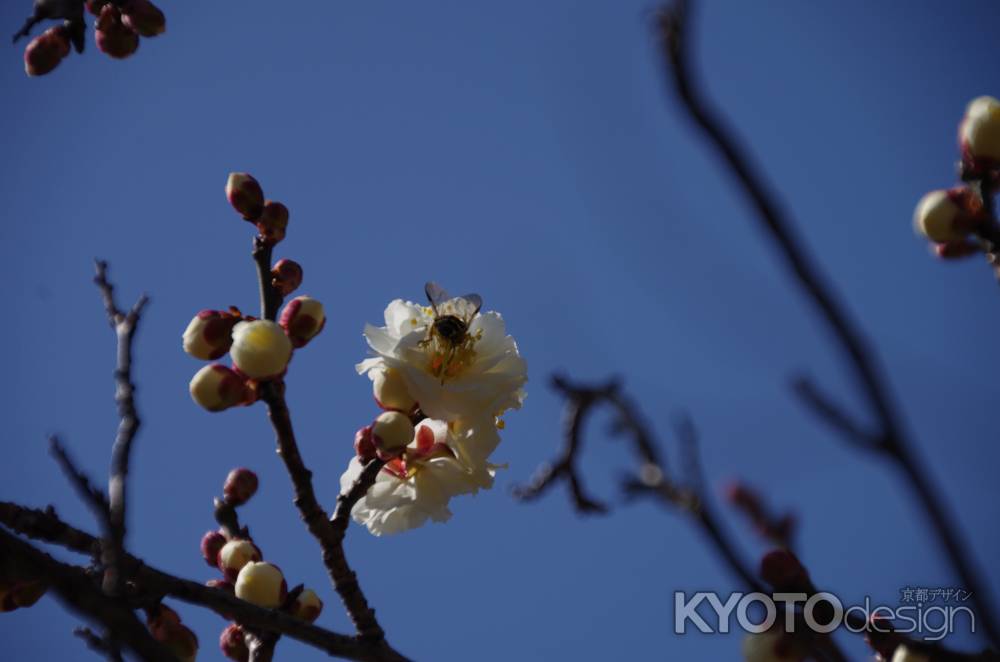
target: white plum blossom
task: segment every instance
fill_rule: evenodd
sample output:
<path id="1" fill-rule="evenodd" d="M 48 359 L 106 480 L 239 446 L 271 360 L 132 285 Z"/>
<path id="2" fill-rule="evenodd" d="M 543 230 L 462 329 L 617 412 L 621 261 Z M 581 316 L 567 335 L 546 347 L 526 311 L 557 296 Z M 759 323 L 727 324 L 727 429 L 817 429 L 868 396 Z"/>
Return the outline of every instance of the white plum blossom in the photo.
<path id="1" fill-rule="evenodd" d="M 376 536 L 400 532 L 421 526 L 428 521 L 445 522 L 452 516 L 447 504 L 454 495 L 471 494 L 491 487 L 497 466 L 482 461 L 470 467 L 458 459 L 459 453 L 469 454 L 463 447 L 484 448 L 499 441 L 495 427 L 491 424 L 477 428 L 468 427 L 460 421 L 449 423 L 439 420 L 425 419 L 416 426 L 414 437 L 403 455 L 390 461 L 378 475 L 374 484 L 352 509 L 352 517 Z M 347 492 L 360 475 L 365 464 L 355 456 L 341 478 L 341 491 Z M 475 439 L 481 429 L 497 437 L 485 442 Z"/>
<path id="2" fill-rule="evenodd" d="M 513 338 L 507 335 L 502 317 L 496 312 L 478 313 L 469 323 L 466 342 L 453 350 L 429 332 L 435 318 L 432 308 L 394 299 L 385 310 L 385 327 L 366 326 L 364 334 L 375 356 L 358 364 L 357 370 L 375 379 L 379 371 L 390 369 L 396 371 L 425 415 L 437 420 L 478 419 L 501 416 L 505 410 L 520 408 L 525 396 L 523 386 L 527 380 L 526 365 Z"/>

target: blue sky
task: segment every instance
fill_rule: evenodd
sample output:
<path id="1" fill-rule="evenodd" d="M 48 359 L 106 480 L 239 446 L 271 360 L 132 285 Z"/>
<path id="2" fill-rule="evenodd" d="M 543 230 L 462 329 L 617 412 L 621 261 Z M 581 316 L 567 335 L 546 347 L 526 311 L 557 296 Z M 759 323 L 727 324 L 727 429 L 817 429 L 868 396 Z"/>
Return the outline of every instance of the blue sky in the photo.
<path id="1" fill-rule="evenodd" d="M 345 632 L 350 627 L 323 572 L 317 548 L 298 520 L 261 406 L 210 416 L 190 403 L 186 383 L 200 365 L 181 352 L 180 333 L 198 309 L 234 305 L 253 311 L 256 299 L 249 230 L 228 207 L 222 191 L 228 171 L 248 170 L 292 210 L 289 236 L 276 252 L 305 266 L 305 292 L 327 303 L 328 326 L 292 365 L 287 396 L 322 503 L 332 504 L 355 430 L 375 414 L 367 381 L 352 369 L 366 353 L 361 331 L 394 297 L 417 299 L 431 277 L 457 291 L 477 291 L 504 316 L 530 367 L 526 408 L 509 416 L 497 459 L 510 463 L 493 491 L 453 502 L 454 520 L 383 540 L 351 527 L 348 553 L 395 646 L 416 659 L 733 659 L 740 637 L 671 635 L 673 590 L 730 590 L 736 583 L 683 518 L 649 504 L 621 506 L 604 518 L 577 518 L 562 492 L 525 506 L 508 494 L 557 448 L 561 402 L 545 385 L 554 370 L 594 379 L 620 373 L 671 453 L 670 414 L 687 409 L 700 427 L 704 465 L 713 487 L 741 476 L 801 516 L 801 552 L 817 583 L 849 599 L 897 603 L 901 587 L 955 585 L 905 485 L 891 467 L 852 451 L 799 407 L 788 392 L 789 377 L 806 371 L 848 403 L 861 404 L 823 326 L 787 278 L 740 196 L 666 91 L 645 2 L 297 3 L 295 12 L 273 2 L 239 3 L 164 3 L 169 31 L 120 63 L 89 49 L 40 80 L 24 77 L 19 47 L 0 59 L 3 223 L 8 275 L 1 286 L 10 310 L 0 340 L 13 354 L 0 390 L 7 414 L 7 460 L 0 464 L 0 499 L 55 506 L 68 520 L 95 528 L 46 453 L 45 436 L 57 431 L 93 476 L 104 476 L 116 420 L 112 397 L 113 340 L 90 279 L 92 257 L 107 258 L 125 301 L 146 290 L 152 297 L 135 350 L 143 428 L 134 452 L 129 546 L 134 553 L 179 575 L 209 579 L 197 547 L 227 470 L 241 464 L 258 471 L 263 486 L 244 514 L 266 556 L 328 603 L 320 624 Z M 707 1 L 696 17 L 698 65 L 711 96 L 736 124 L 797 220 L 803 238 L 875 343 L 920 450 L 981 563 L 999 558 L 995 381 L 1000 359 L 990 353 L 1000 319 L 1000 294 L 984 264 L 937 264 L 911 230 L 911 210 L 923 191 L 953 184 L 956 125 L 969 98 L 999 91 L 992 47 L 1000 11 L 994 3 L 747 3 Z M 10 659 L 77 659 L 88 655 L 70 632 L 79 621 L 47 597 L 34 608 L 0 616 L 0 636 Z M 585 464 L 593 490 L 611 499 L 629 458 L 596 427 Z M 180 613 L 202 640 L 202 660 L 218 659 L 219 617 L 183 606 Z M 727 519 L 751 560 L 766 549 L 736 516 Z M 29 9 L 24 1 L 0 6 L 0 23 L 13 32 Z M 287 640 L 278 654 L 299 661 L 321 657 Z M 1000 573 L 992 568 L 991 589 L 1000 596 Z M 847 637 L 844 644 L 857 657 L 864 646 Z"/>

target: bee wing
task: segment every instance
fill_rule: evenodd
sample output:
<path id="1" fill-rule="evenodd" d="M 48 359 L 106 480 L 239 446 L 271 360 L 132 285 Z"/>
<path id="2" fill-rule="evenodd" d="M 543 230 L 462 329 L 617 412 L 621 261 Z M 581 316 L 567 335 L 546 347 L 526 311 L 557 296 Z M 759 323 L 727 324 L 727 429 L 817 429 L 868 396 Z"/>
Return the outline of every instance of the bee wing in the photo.
<path id="1" fill-rule="evenodd" d="M 435 282 L 429 280 L 425 285 L 425 293 L 430 304 L 436 315 L 438 314 L 438 307 L 451 299 L 450 295 L 439 285 Z"/>
<path id="2" fill-rule="evenodd" d="M 480 310 L 483 303 L 481 296 L 474 293 L 470 293 L 458 298 L 464 301 L 464 312 L 466 322 L 471 321 Z"/>

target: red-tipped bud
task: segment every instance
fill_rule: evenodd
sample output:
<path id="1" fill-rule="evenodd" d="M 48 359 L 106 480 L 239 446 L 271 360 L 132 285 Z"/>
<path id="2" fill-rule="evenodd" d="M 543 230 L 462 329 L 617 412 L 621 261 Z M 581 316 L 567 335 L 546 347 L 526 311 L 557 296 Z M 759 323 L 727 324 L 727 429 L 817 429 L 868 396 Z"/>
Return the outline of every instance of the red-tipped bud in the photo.
<path id="1" fill-rule="evenodd" d="M 47 30 L 29 43 L 24 52 L 24 60 L 25 72 L 30 76 L 40 76 L 51 72 L 70 53 L 70 44 L 68 32 L 64 26 L 56 26 Z"/>
<path id="2" fill-rule="evenodd" d="M 101 12 L 95 24 L 95 39 L 98 49 L 110 56 L 117 59 L 124 59 L 135 53 L 139 46 L 139 36 L 131 29 L 125 26 L 122 21 L 120 10 L 112 4 L 107 4 L 102 7 Z"/>
<path id="3" fill-rule="evenodd" d="M 376 450 L 372 436 L 372 426 L 368 425 L 357 430 L 354 442 L 354 448 L 357 456 L 363 462 L 367 462 L 376 457 Z"/>
<path id="4" fill-rule="evenodd" d="M 219 642 L 220 648 L 226 658 L 239 662 L 248 662 L 250 653 L 245 641 L 245 631 L 238 625 L 233 623 L 223 630 Z"/>
<path id="5" fill-rule="evenodd" d="M 218 567 L 218 560 L 219 552 L 228 540 L 218 531 L 209 531 L 204 534 L 200 544 L 201 552 L 207 564 L 211 567 Z"/>
<path id="6" fill-rule="evenodd" d="M 165 16 L 159 8 L 148 0 L 130 0 L 123 5 L 121 10 L 123 24 L 136 33 L 143 37 L 154 37 L 165 32 L 166 26 Z"/>
<path id="7" fill-rule="evenodd" d="M 196 358 L 204 360 L 213 360 L 219 358 L 229 351 L 232 341 L 232 329 L 241 318 L 237 315 L 229 311 L 201 310 L 191 321 L 183 334 L 183 345 L 184 351 Z"/>
<path id="8" fill-rule="evenodd" d="M 297 348 L 304 346 L 313 338 L 320 333 L 325 325 L 326 318 L 322 304 L 316 300 L 306 296 L 300 296 L 287 303 L 283 310 L 279 322 L 291 341 L 293 346 Z"/>
<path id="9" fill-rule="evenodd" d="M 794 592 L 809 592 L 812 588 L 808 573 L 794 554 L 784 549 L 778 549 L 770 551 L 762 558 L 760 576 L 777 591 Z"/>
<path id="10" fill-rule="evenodd" d="M 223 546 L 218 555 L 218 566 L 228 581 L 234 582 L 242 569 L 247 563 L 261 561 L 261 552 L 251 541 L 243 539 L 235 539 L 229 541 Z"/>
<path id="11" fill-rule="evenodd" d="M 247 221 L 256 222 L 263 212 L 264 204 L 264 194 L 260 185 L 254 177 L 247 173 L 234 172 L 229 175 L 226 186 L 226 196 L 233 208 Z"/>
<path id="12" fill-rule="evenodd" d="M 240 571 L 235 586 L 235 594 L 239 598 L 265 608 L 276 608 L 283 603 L 287 594 L 287 586 L 282 573 L 278 567 L 266 562 L 248 562 Z"/>
<path id="13" fill-rule="evenodd" d="M 285 238 L 287 226 L 289 221 L 289 212 L 286 206 L 282 203 L 268 200 L 264 205 L 262 213 L 256 224 L 259 233 L 267 243 L 275 244 L 281 241 Z"/>
<path id="14" fill-rule="evenodd" d="M 244 468 L 236 468 L 230 471 L 225 481 L 223 491 L 225 499 L 228 503 L 234 506 L 240 506 L 246 503 L 257 491 L 259 482 L 256 474 L 251 470 Z"/>
<path id="15" fill-rule="evenodd" d="M 377 455 L 381 458 L 387 460 L 400 454 L 409 443 L 413 441 L 415 430 L 411 420 L 407 415 L 394 411 L 386 411 L 378 416 L 372 424 L 372 439 L 376 448 Z"/>
<path id="16" fill-rule="evenodd" d="M 272 286 L 276 288 L 283 296 L 287 296 L 301 285 L 303 278 L 303 271 L 301 266 L 295 261 L 288 259 L 281 259 L 274 266 L 271 271 L 272 279 Z"/>
<path id="17" fill-rule="evenodd" d="M 250 397 L 248 390 L 242 377 L 228 367 L 218 364 L 213 364 L 204 367 L 195 374 L 189 385 L 189 391 L 194 402 L 209 411 L 215 412 L 246 403 Z"/>
<path id="18" fill-rule="evenodd" d="M 323 603 L 313 589 L 305 588 L 296 599 L 291 612 L 297 617 L 310 623 L 315 621 L 321 613 L 323 607 Z"/>

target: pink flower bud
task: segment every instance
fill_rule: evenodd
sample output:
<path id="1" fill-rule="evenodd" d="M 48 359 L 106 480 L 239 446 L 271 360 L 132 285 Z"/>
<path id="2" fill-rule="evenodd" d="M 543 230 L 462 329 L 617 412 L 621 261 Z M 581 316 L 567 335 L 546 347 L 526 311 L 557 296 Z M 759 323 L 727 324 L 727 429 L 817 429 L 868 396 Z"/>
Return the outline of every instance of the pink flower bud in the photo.
<path id="1" fill-rule="evenodd" d="M 111 4 L 107 4 L 102 7 L 101 12 L 95 24 L 95 40 L 99 50 L 116 59 L 124 59 L 135 53 L 139 46 L 139 36 L 133 31 L 122 23 L 120 10 Z"/>
<path id="2" fill-rule="evenodd" d="M 209 531 L 204 534 L 200 544 L 201 552 L 207 564 L 211 567 L 218 567 L 218 557 L 220 551 L 227 541 L 224 535 L 217 531 Z"/>
<path id="3" fill-rule="evenodd" d="M 70 45 L 67 28 L 60 26 L 56 26 L 47 30 L 29 43 L 24 52 L 25 73 L 30 76 L 40 76 L 51 72 L 70 52 Z"/>
<path id="4" fill-rule="evenodd" d="M 243 539 L 235 539 L 229 541 L 223 546 L 218 555 L 218 566 L 228 581 L 234 582 L 239 573 L 247 563 L 260 561 L 262 557 L 259 549 L 251 541 Z"/>
<path id="5" fill-rule="evenodd" d="M 411 395 L 400 371 L 387 367 L 383 369 L 370 371 L 373 383 L 373 394 L 377 404 L 380 408 L 400 411 L 405 413 L 412 411 L 416 404 L 416 400 Z"/>
<path id="6" fill-rule="evenodd" d="M 316 300 L 306 296 L 299 296 L 288 303 L 283 310 L 279 320 L 280 325 L 291 340 L 292 345 L 297 348 L 304 346 L 314 337 L 319 334 L 325 325 L 325 314 L 322 304 Z"/>
<path id="7" fill-rule="evenodd" d="M 376 456 L 376 450 L 372 436 L 372 426 L 368 425 L 357 430 L 354 442 L 354 447 L 356 454 L 362 462 L 368 462 Z"/>
<path id="8" fill-rule="evenodd" d="M 968 105 L 959 130 L 959 139 L 964 161 L 975 172 L 1000 166 L 1000 100 L 989 96 L 982 96 L 975 99 Z"/>
<path id="9" fill-rule="evenodd" d="M 292 609 L 292 613 L 297 617 L 310 623 L 315 621 L 321 613 L 323 607 L 323 603 L 313 589 L 306 588 L 298 596 Z"/>
<path id="10" fill-rule="evenodd" d="M 301 266 L 295 261 L 288 259 L 281 259 L 274 266 L 271 271 L 272 279 L 272 286 L 276 288 L 283 296 L 287 296 L 301 285 L 303 278 L 303 271 Z"/>
<path id="11" fill-rule="evenodd" d="M 226 196 L 233 208 L 247 221 L 256 222 L 263 212 L 264 202 L 264 196 L 261 186 L 255 178 L 247 173 L 240 173 L 234 172 L 229 175 L 226 186 Z"/>
<path id="12" fill-rule="evenodd" d="M 216 412 L 247 402 L 249 397 L 247 388 L 242 378 L 234 370 L 219 364 L 213 364 L 201 368 L 194 376 L 189 385 L 190 394 L 195 403 L 209 411 Z"/>
<path id="13" fill-rule="evenodd" d="M 282 604 L 287 594 L 287 587 L 283 576 L 279 568 L 272 564 L 264 562 L 248 562 L 240 571 L 235 586 L 236 597 L 261 607 L 270 608 L 276 608 Z"/>
<path id="14" fill-rule="evenodd" d="M 234 506 L 240 506 L 244 504 L 256 493 L 259 483 L 257 475 L 249 469 L 243 468 L 235 468 L 229 472 L 225 482 L 223 490 L 225 499 L 228 503 Z"/>
<path id="15" fill-rule="evenodd" d="M 372 425 L 372 439 L 377 450 L 378 455 L 384 459 L 390 458 L 400 453 L 414 438 L 414 427 L 410 419 L 407 415 L 394 411 L 388 411 L 379 415 Z"/>
<path id="16" fill-rule="evenodd" d="M 280 376 L 285 370 L 292 354 L 292 342 L 279 325 L 269 320 L 240 321 L 235 326 L 232 333 L 233 343 L 230 349 L 230 354 L 237 369 L 248 377 L 259 380 L 271 379 Z"/>
<path id="17" fill-rule="evenodd" d="M 250 653 L 245 641 L 245 631 L 238 625 L 233 623 L 223 630 L 219 642 L 220 648 L 226 658 L 239 662 L 248 662 Z"/>
<path id="18" fill-rule="evenodd" d="M 154 37 L 165 32 L 166 26 L 165 16 L 159 8 L 148 0 L 130 0 L 123 5 L 121 10 L 123 24 L 136 33 L 143 37 Z"/>
<path id="19" fill-rule="evenodd" d="M 240 317 L 228 311 L 202 310 L 190 322 L 183 335 L 183 348 L 187 353 L 196 358 L 204 360 L 214 360 L 228 352 L 232 342 L 232 330 L 236 323 L 240 321 Z"/>
<path id="20" fill-rule="evenodd" d="M 285 238 L 286 230 L 289 220 L 289 212 L 286 206 L 279 202 L 269 200 L 264 204 L 262 213 L 257 221 L 257 226 L 259 233 L 267 243 L 275 244 L 281 241 Z"/>

